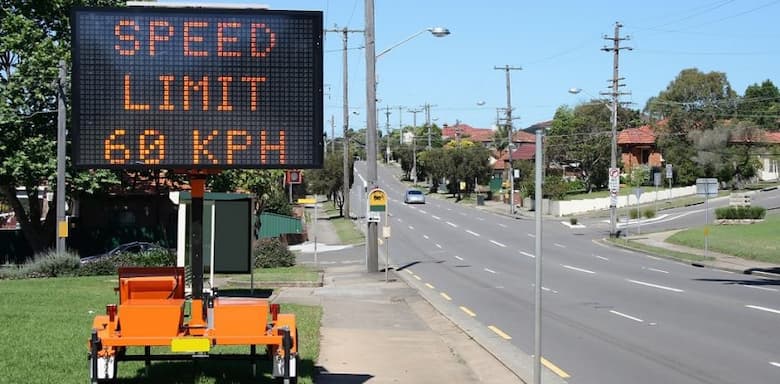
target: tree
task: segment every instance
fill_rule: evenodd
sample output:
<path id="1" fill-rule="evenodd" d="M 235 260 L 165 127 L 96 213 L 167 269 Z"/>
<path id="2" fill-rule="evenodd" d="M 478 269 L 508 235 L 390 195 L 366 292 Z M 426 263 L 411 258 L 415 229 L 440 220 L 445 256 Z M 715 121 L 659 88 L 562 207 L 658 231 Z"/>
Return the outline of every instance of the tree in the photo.
<path id="1" fill-rule="evenodd" d="M 334 153 L 329 153 L 325 159 L 324 168 L 307 171 L 306 175 L 307 187 L 310 192 L 325 195 L 339 207 L 340 212 L 340 216 L 344 216 L 343 208 L 345 195 L 343 188 L 343 152 L 338 151 Z M 352 172 L 354 163 L 353 158 L 348 165 L 349 173 L 349 186 L 351 187 L 354 181 L 354 173 Z"/>
<path id="2" fill-rule="evenodd" d="M 717 120 L 733 117 L 736 110 L 736 95 L 729 83 L 725 73 L 719 72 L 703 73 L 696 68 L 683 70 L 658 96 L 650 99 L 644 110 L 656 118 L 667 119 L 666 124 L 658 126 L 658 147 L 664 155 L 666 162 L 675 166 L 675 178 L 677 183 L 690 186 L 702 173 L 695 161 L 696 151 L 688 133 L 696 131 L 707 131 L 713 129 Z"/>
<path id="3" fill-rule="evenodd" d="M 549 163 L 560 165 L 577 163 L 582 172 L 583 181 L 588 191 L 605 186 L 608 176 L 608 170 L 611 160 L 611 113 L 603 101 L 593 101 L 589 103 L 580 104 L 573 109 L 566 106 L 558 107 L 545 143 L 545 153 Z M 618 130 L 638 125 L 640 121 L 640 112 L 625 108 L 618 108 Z"/>
<path id="4" fill-rule="evenodd" d="M 743 97 L 740 101 L 738 108 L 738 114 L 739 118 L 753 122 L 761 127 L 772 130 L 780 130 L 780 90 L 770 80 L 766 80 L 761 84 L 755 84 L 748 86 Z"/>
<path id="5" fill-rule="evenodd" d="M 0 192 L 12 207 L 26 240 L 35 253 L 43 251 L 53 243 L 56 207 L 51 205 L 44 217 L 44 203 L 38 196 L 39 186 L 54 190 L 56 176 L 56 140 L 58 63 L 60 59 L 69 60 L 70 40 L 69 11 L 74 5 L 97 6 L 117 5 L 119 1 L 72 1 L 58 0 L 39 2 L 1 0 L 0 5 Z M 109 171 L 82 172 L 78 173 L 71 170 L 68 174 L 78 182 L 69 184 L 71 193 L 79 191 L 94 192 L 102 188 L 105 183 L 118 183 L 117 178 Z M 22 188 L 27 198 L 27 205 L 17 197 L 17 188 Z"/>

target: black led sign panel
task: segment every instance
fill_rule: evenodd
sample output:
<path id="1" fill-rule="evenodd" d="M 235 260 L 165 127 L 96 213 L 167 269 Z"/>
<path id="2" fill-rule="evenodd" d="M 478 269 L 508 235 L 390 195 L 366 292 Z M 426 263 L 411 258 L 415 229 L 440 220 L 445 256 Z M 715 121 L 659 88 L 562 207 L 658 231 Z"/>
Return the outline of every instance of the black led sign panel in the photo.
<path id="1" fill-rule="evenodd" d="M 84 168 L 166 168 L 170 169 L 243 168 L 318 168 L 322 166 L 323 115 L 322 94 L 322 13 L 317 11 L 278 11 L 243 9 L 176 8 L 80 8 L 73 11 L 71 21 L 73 37 L 73 159 L 76 166 Z"/>

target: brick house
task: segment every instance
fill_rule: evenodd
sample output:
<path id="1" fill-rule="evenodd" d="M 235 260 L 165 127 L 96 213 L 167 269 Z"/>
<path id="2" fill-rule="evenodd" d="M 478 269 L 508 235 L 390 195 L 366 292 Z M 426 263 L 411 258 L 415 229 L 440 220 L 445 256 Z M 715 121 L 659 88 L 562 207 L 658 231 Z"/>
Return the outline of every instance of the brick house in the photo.
<path id="1" fill-rule="evenodd" d="M 623 166 L 622 173 L 628 173 L 634 168 L 638 166 L 657 167 L 661 167 L 663 162 L 663 157 L 656 145 L 656 135 L 652 126 L 645 125 L 640 127 L 625 129 L 619 132 L 617 136 L 617 142 Z"/>

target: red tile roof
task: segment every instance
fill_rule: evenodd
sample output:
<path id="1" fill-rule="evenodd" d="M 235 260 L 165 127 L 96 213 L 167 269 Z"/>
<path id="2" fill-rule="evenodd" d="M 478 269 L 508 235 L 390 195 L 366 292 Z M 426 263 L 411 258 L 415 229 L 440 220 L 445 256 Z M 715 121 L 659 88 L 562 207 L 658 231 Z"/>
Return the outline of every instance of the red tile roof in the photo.
<path id="1" fill-rule="evenodd" d="M 445 125 L 442 130 L 442 138 L 456 139 L 459 132 L 461 138 L 467 138 L 472 141 L 477 142 L 489 142 L 493 141 L 494 131 L 488 128 L 475 128 L 467 124 L 460 124 L 452 126 Z"/>
<path id="2" fill-rule="evenodd" d="M 618 131 L 617 142 L 619 145 L 626 144 L 654 144 L 656 140 L 656 136 L 651 125 L 645 125 L 637 128 L 625 129 L 619 132 Z"/>
<path id="3" fill-rule="evenodd" d="M 527 132 L 525 131 L 520 130 L 520 131 L 515 132 L 513 136 L 513 142 L 522 143 L 535 143 L 535 135 Z"/>
<path id="4" fill-rule="evenodd" d="M 780 132 L 754 131 L 752 132 L 748 131 L 742 136 L 732 136 L 729 141 L 732 143 L 749 143 L 749 142 L 765 144 L 780 144 Z"/>
<path id="5" fill-rule="evenodd" d="M 780 144 L 780 132 L 766 132 L 765 137 L 765 143 L 769 143 Z"/>
<path id="6" fill-rule="evenodd" d="M 536 145 L 528 143 L 521 143 L 516 150 L 512 151 L 512 160 L 531 160 L 535 159 L 535 155 Z"/>

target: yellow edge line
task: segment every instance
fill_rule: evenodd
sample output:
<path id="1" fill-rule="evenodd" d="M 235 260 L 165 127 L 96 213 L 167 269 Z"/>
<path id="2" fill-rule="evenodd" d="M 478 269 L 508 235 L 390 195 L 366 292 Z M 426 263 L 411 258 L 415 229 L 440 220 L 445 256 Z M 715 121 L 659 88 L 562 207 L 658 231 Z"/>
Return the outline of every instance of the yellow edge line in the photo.
<path id="1" fill-rule="evenodd" d="M 464 306 L 463 306 L 458 307 L 467 314 L 471 316 L 472 317 L 476 317 L 476 313 L 475 313 L 466 307 Z"/>
<path id="2" fill-rule="evenodd" d="M 440 295 L 445 299 L 449 301 L 450 301 L 453 299 L 445 293 L 444 292 L 440 292 Z"/>
<path id="3" fill-rule="evenodd" d="M 510 340 L 513 338 L 498 328 L 492 325 L 491 325 L 487 327 L 501 337 L 506 340 Z"/>
<path id="4" fill-rule="evenodd" d="M 413 275 L 414 278 L 418 280 L 421 280 L 421 277 L 417 275 Z"/>
<path id="5" fill-rule="evenodd" d="M 546 367 L 555 373 L 562 378 L 566 379 L 571 377 L 569 374 L 548 360 L 543 357 L 541 357 L 541 363 Z"/>
<path id="6" fill-rule="evenodd" d="M 425 283 L 426 286 L 431 289 L 435 289 L 435 287 L 429 283 Z"/>

